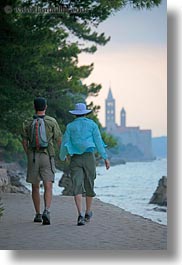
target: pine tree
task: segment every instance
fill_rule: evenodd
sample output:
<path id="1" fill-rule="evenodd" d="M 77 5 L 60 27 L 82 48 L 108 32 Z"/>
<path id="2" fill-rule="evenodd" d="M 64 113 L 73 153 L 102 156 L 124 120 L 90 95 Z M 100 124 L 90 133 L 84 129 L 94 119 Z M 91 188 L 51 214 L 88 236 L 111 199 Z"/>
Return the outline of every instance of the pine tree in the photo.
<path id="1" fill-rule="evenodd" d="M 160 4 L 161 0 L 101 0 L 93 1 L 89 0 L 85 1 L 79 0 L 72 1 L 60 0 L 45 0 L 41 1 L 37 0 L 2 0 L 0 4 L 0 77 L 1 81 L 0 86 L 0 111 L 1 129 L 19 137 L 22 121 L 28 116 L 32 115 L 33 111 L 32 103 L 35 96 L 41 95 L 47 97 L 49 106 L 48 110 L 51 115 L 58 119 L 60 125 L 63 130 L 65 126 L 71 118 L 67 111 L 73 107 L 74 103 L 79 100 L 84 100 L 90 95 L 98 95 L 102 85 L 93 83 L 89 85 L 83 85 L 81 81 L 87 78 L 91 73 L 94 66 L 92 62 L 90 65 L 78 66 L 78 56 L 83 52 L 90 53 L 94 53 L 99 45 L 106 45 L 110 38 L 103 33 L 97 33 L 97 26 L 128 3 L 135 8 L 151 8 Z M 96 106 L 94 114 L 96 115 L 98 108 Z"/>

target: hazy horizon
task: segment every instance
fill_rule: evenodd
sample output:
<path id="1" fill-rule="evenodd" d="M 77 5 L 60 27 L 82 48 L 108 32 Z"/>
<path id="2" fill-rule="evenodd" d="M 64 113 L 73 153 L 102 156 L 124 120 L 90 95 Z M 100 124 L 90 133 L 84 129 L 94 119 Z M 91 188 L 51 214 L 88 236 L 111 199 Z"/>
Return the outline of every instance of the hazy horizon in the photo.
<path id="1" fill-rule="evenodd" d="M 103 85 L 98 97 L 92 97 L 88 98 L 87 102 L 93 101 L 95 105 L 100 105 L 101 109 L 98 115 L 101 124 L 105 127 L 105 100 L 110 86 L 116 102 L 116 122 L 119 126 L 121 108 L 125 107 L 127 118 L 127 126 L 140 126 L 141 129 L 151 129 L 154 137 L 167 135 L 167 5 L 166 0 L 164 0 L 160 6 L 149 10 L 135 10 L 129 7 L 123 9 L 112 16 L 99 26 L 97 30 L 100 32 L 105 32 L 106 36 L 111 36 L 110 42 L 103 47 L 98 46 L 98 51 L 94 54 L 81 54 L 79 57 L 79 64 L 81 65 L 94 63 L 94 69 L 89 78 L 82 82 L 89 84 L 93 82 Z"/>

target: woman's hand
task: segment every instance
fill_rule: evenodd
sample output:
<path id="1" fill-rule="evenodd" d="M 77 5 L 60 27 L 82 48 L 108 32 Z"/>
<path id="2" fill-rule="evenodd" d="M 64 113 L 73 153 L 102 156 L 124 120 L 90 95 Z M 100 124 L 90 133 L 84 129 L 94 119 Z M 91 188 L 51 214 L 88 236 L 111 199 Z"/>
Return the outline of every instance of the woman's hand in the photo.
<path id="1" fill-rule="evenodd" d="M 104 162 L 105 162 L 105 166 L 107 170 L 110 168 L 110 161 L 107 159 L 105 159 Z"/>

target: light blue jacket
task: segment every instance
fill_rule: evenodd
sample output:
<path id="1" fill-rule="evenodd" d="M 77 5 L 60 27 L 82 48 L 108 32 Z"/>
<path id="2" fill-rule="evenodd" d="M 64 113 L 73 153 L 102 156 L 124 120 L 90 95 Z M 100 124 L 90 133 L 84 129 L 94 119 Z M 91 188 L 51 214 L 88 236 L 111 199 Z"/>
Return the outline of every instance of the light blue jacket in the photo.
<path id="1" fill-rule="evenodd" d="M 72 122 L 67 125 L 66 131 L 63 137 L 61 146 L 60 151 L 60 159 L 64 161 L 66 157 L 67 154 L 71 155 L 71 156 L 75 154 L 82 154 L 86 152 L 94 152 L 95 150 L 99 152 L 103 159 L 107 159 L 107 155 L 105 149 L 106 146 L 103 141 L 98 127 L 96 123 L 92 120 L 84 117 L 81 117 L 77 118 Z"/>

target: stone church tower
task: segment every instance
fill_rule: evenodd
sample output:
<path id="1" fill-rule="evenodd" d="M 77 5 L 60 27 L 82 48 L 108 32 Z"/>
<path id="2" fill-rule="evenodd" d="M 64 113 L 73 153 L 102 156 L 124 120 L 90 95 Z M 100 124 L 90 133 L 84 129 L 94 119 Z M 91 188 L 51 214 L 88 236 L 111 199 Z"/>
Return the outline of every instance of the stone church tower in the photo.
<path id="1" fill-rule="evenodd" d="M 121 118 L 120 122 L 120 126 L 124 128 L 126 127 L 126 112 L 124 108 L 122 108 L 120 115 L 120 120 Z"/>
<path id="2" fill-rule="evenodd" d="M 118 125 L 116 124 L 115 117 L 115 100 L 113 97 L 112 92 L 110 87 L 109 90 L 108 95 L 105 101 L 105 106 L 106 110 L 105 114 L 106 124 L 106 131 L 110 134 L 116 137 L 119 145 L 123 146 L 124 145 L 126 150 L 125 151 L 125 157 L 122 158 L 126 161 L 150 161 L 154 159 L 153 153 L 152 150 L 152 131 L 150 130 L 143 130 L 138 126 L 133 126 L 131 127 L 126 125 L 126 112 L 124 108 L 121 109 L 120 116 L 120 124 Z M 122 156 L 122 152 L 120 155 Z"/>
<path id="3" fill-rule="evenodd" d="M 108 132 L 112 133 L 114 130 L 116 126 L 115 121 L 115 99 L 113 97 L 112 92 L 110 87 L 109 89 L 108 96 L 106 100 L 105 99 L 106 113 L 105 111 L 106 115 L 105 114 L 106 122 L 106 127 Z"/>

